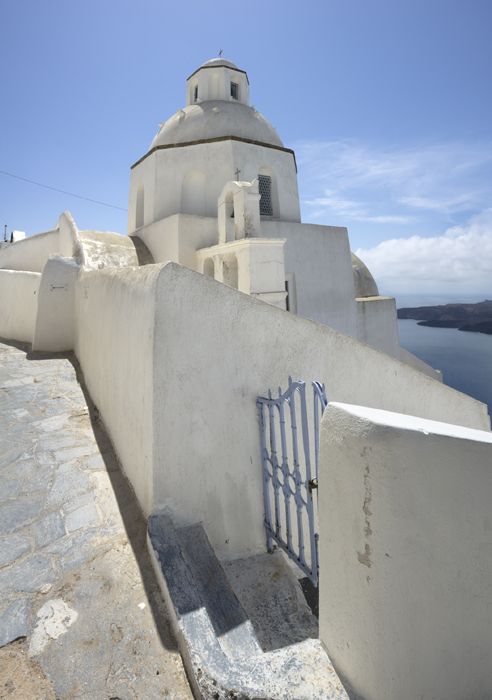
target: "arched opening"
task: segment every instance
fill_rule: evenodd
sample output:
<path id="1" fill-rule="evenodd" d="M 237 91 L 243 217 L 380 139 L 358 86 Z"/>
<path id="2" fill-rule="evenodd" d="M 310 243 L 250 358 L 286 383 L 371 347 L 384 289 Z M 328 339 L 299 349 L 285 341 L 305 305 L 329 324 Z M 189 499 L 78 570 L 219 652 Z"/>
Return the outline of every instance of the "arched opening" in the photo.
<path id="1" fill-rule="evenodd" d="M 235 255 L 231 255 L 224 259 L 223 264 L 223 279 L 224 283 L 236 289 L 238 288 L 238 266 L 237 259 Z"/>
<path id="2" fill-rule="evenodd" d="M 183 180 L 182 186 L 181 207 L 181 212 L 189 214 L 206 215 L 206 177 L 204 173 L 200 171 L 194 170 L 186 174 Z"/>
<path id="3" fill-rule="evenodd" d="M 136 230 L 140 228 L 144 225 L 144 190 L 143 186 L 139 186 L 137 193 L 136 204 L 135 225 Z"/>
<path id="4" fill-rule="evenodd" d="M 208 258 L 204 260 L 203 270 L 203 274 L 210 277 L 214 278 L 215 274 L 214 266 L 214 262 L 212 258 Z"/>
<path id="5" fill-rule="evenodd" d="M 278 197 L 277 180 L 274 171 L 269 167 L 260 167 L 258 175 L 258 182 L 260 197 L 260 216 L 279 218 L 279 206 Z"/>

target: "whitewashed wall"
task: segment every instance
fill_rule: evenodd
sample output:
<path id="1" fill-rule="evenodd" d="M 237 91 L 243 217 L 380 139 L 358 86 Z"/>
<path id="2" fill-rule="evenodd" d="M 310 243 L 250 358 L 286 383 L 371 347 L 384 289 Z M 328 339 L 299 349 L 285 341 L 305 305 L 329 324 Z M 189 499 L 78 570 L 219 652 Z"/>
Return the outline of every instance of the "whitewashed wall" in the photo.
<path id="1" fill-rule="evenodd" d="M 293 275 L 296 299 L 296 308 L 299 315 L 325 324 L 348 335 L 357 337 L 357 314 L 351 257 L 347 228 L 262 220 L 260 236 L 269 237 L 285 238 L 285 270 L 287 275 Z"/>
<path id="2" fill-rule="evenodd" d="M 41 273 L 21 271 L 5 270 L 0 270 L 0 337 L 25 342 L 32 342 L 36 319 L 38 294 L 41 277 Z"/>
<path id="3" fill-rule="evenodd" d="M 306 380 L 317 379 L 325 383 L 329 399 L 383 408 L 486 429 L 490 426 L 484 405 L 445 386 L 392 358 L 326 327 L 284 312 L 191 271 L 171 263 L 162 268 L 157 286 L 154 377 L 154 508 L 169 507 L 181 523 L 203 520 L 210 538 L 222 557 L 234 557 L 264 549 L 264 540 L 258 428 L 255 402 L 257 395 L 287 384 L 288 375 Z"/>
<path id="4" fill-rule="evenodd" d="M 140 268 L 112 269 L 81 273 L 78 279 L 75 302 L 75 352 L 80 362 L 89 392 L 99 410 L 126 473 L 132 483 L 142 508 L 149 514 L 152 508 L 153 433 L 154 427 L 153 365 L 156 352 L 154 345 L 155 292 L 160 266 L 148 265 Z"/>
<path id="5" fill-rule="evenodd" d="M 59 252 L 59 229 L 50 231 L 26 238 L 17 242 L 1 248 L 0 251 L 0 268 L 5 269 L 41 272 L 49 256 Z"/>
<path id="6" fill-rule="evenodd" d="M 396 303 L 394 298 L 378 296 L 376 297 L 360 298 L 356 299 L 357 315 L 357 335 L 358 339 L 394 357 L 401 359 L 396 308 Z"/>
<path id="7" fill-rule="evenodd" d="M 38 297 L 37 311 L 34 336 L 32 340 L 32 348 L 36 351 L 50 351 L 55 352 L 72 350 L 74 346 L 74 318 L 75 314 L 74 303 L 75 286 L 77 274 L 79 268 L 72 258 L 63 258 L 59 256 L 53 256 L 47 262 L 42 273 Z"/>
<path id="8" fill-rule="evenodd" d="M 135 234 L 144 241 L 151 253 L 155 262 L 162 262 L 173 261 L 194 269 L 197 264 L 196 250 L 205 247 L 216 244 L 218 240 L 217 218 L 199 216 L 183 214 L 176 214 L 139 229 Z"/>
<path id="9" fill-rule="evenodd" d="M 434 699 L 459 700 L 491 697 L 492 681 L 492 522 L 490 500 L 492 489 L 492 434 L 387 412 L 336 404 L 329 407 L 322 421 L 319 486 L 320 550 L 320 635 L 338 672 L 344 676 L 363 700 L 430 700 Z"/>
<path id="10" fill-rule="evenodd" d="M 233 141 L 221 141 L 166 149 L 156 151 L 131 170 L 128 222 L 128 233 L 133 233 L 137 227 L 137 198 L 139 189 L 143 188 L 144 210 L 143 225 L 147 225 L 178 213 L 217 217 L 217 200 L 225 184 L 236 177 L 236 168 L 240 169 L 240 179 L 250 181 L 256 178 L 261 169 L 271 170 L 276 182 L 278 206 L 277 217 L 289 221 L 300 221 L 300 216 L 296 169 L 292 154 L 281 150 Z"/>

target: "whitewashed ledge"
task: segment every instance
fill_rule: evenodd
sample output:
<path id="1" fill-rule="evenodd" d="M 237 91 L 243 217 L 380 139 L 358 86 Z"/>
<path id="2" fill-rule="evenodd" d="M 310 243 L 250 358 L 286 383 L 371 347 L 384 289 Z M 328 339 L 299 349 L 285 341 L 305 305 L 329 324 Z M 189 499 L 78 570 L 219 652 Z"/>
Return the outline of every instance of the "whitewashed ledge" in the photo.
<path id="1" fill-rule="evenodd" d="M 347 693 L 332 665 L 319 639 L 310 639 L 273 651 L 263 652 L 258 642 L 253 628 L 230 585 L 223 569 L 212 549 L 202 526 L 197 525 L 176 529 L 168 515 L 152 515 L 148 522 L 148 546 L 167 607 L 172 618 L 180 650 L 196 697 L 208 700 L 236 699 L 307 700 L 349 700 L 352 696 Z"/>

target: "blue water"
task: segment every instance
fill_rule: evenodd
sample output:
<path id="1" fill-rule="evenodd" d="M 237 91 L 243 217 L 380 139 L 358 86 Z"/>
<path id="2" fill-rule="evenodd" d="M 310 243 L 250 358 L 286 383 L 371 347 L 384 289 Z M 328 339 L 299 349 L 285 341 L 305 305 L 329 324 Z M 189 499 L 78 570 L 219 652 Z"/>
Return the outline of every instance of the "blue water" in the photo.
<path id="1" fill-rule="evenodd" d="M 400 342 L 402 346 L 433 367 L 442 371 L 445 383 L 487 404 L 492 416 L 492 336 L 479 333 L 462 332 L 455 329 L 435 328 L 419 326 L 415 320 L 399 320 Z"/>

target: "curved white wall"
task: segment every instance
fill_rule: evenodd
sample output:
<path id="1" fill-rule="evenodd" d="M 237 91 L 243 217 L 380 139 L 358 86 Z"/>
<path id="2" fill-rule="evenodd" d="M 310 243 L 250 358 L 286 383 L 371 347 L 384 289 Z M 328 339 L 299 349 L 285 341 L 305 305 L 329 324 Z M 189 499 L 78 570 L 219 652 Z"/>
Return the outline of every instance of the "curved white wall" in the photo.
<path id="1" fill-rule="evenodd" d="M 363 700 L 467 700 L 491 697 L 492 683 L 492 519 L 489 507 L 492 490 L 492 433 L 407 416 L 348 405 L 330 405 L 322 420 L 319 481 L 320 555 L 320 636 L 336 668 Z"/>
<path id="2" fill-rule="evenodd" d="M 437 382 L 396 360 L 330 328 L 289 314 L 192 271 L 171 263 L 162 268 L 158 281 L 154 346 L 153 412 L 154 418 L 154 508 L 169 507 L 178 521 L 184 524 L 203 520 L 210 538 L 220 555 L 230 558 L 264 550 L 263 507 L 256 397 L 271 388 L 286 386 L 288 376 L 325 382 L 329 399 L 368 405 L 486 429 L 490 424 L 484 405 Z"/>
<path id="3" fill-rule="evenodd" d="M 153 384 L 155 297 L 155 288 L 161 265 L 147 265 L 143 267 L 80 272 L 75 297 L 75 352 L 80 362 L 86 384 L 91 396 L 99 410 L 125 472 L 130 480 L 141 505 L 146 513 L 151 512 L 152 500 L 153 440 L 154 423 Z"/>
<path id="4" fill-rule="evenodd" d="M 47 260 L 50 255 L 59 253 L 59 229 L 54 230 L 32 236 L 1 248 L 0 251 L 0 269 L 20 270 L 38 272 L 42 272 Z"/>

